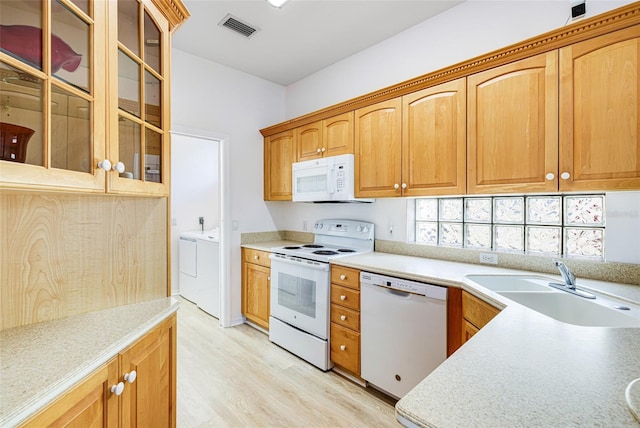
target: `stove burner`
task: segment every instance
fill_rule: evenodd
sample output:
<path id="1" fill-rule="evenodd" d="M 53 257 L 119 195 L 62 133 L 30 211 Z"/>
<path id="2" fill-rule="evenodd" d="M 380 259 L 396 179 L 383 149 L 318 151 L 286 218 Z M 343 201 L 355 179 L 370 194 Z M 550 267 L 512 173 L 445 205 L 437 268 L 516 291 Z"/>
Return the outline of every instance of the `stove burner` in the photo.
<path id="1" fill-rule="evenodd" d="M 302 245 L 303 248 L 323 248 L 323 245 L 313 244 L 305 244 L 307 245 Z"/>
<path id="2" fill-rule="evenodd" d="M 352 249 L 351 249 L 338 249 L 337 251 L 341 253 L 351 253 L 356 251 Z"/>
<path id="3" fill-rule="evenodd" d="M 335 255 L 339 254 L 338 252 L 330 250 L 316 250 L 318 251 L 313 251 L 313 254 L 322 255 Z"/>
<path id="4" fill-rule="evenodd" d="M 284 247 L 283 248 L 283 249 L 292 250 L 301 249 L 301 247 L 299 246 L 286 246 Z"/>

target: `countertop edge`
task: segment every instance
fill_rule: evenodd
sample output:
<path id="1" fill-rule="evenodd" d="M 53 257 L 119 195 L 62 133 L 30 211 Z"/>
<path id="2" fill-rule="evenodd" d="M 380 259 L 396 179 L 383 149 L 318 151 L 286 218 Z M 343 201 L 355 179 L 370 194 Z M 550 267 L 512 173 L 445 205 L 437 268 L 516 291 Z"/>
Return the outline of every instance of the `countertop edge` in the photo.
<path id="1" fill-rule="evenodd" d="M 114 343 L 97 357 L 78 367 L 75 371 L 53 386 L 34 398 L 0 419 L 0 426 L 15 426 L 26 421 L 29 418 L 50 404 L 68 389 L 74 386 L 98 369 L 123 350 L 135 342 L 173 314 L 179 309 L 180 302 L 172 297 L 168 297 L 170 300 L 168 307 L 161 311 L 151 318 L 146 321 L 133 331 Z M 114 309 L 123 307 L 111 308 Z"/>

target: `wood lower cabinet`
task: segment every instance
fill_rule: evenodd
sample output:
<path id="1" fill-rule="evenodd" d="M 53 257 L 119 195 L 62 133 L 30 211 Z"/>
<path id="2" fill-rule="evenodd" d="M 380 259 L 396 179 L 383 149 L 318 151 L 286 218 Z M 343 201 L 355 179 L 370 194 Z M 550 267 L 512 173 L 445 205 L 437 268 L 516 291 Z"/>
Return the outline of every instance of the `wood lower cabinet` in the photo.
<path id="1" fill-rule="evenodd" d="M 556 50 L 474 74 L 467 78 L 468 86 L 467 95 L 468 193 L 543 192 L 557 191 L 558 137 L 558 55 Z"/>
<path id="2" fill-rule="evenodd" d="M 638 90 L 640 79 L 640 24 L 581 42 L 560 49 L 560 138 L 559 191 L 640 189 L 640 101 Z"/>
<path id="3" fill-rule="evenodd" d="M 463 290 L 462 293 L 462 325 L 461 338 L 462 344 L 466 342 L 498 314 L 500 310 L 471 294 Z"/>
<path id="4" fill-rule="evenodd" d="M 285 200 L 292 200 L 292 163 L 296 162 L 296 157 L 295 130 L 290 130 L 264 138 L 264 201 Z"/>
<path id="5" fill-rule="evenodd" d="M 360 296 L 359 270 L 336 266 L 331 266 L 331 273 L 330 348 L 330 359 L 338 366 L 349 371 L 355 375 L 360 376 Z"/>
<path id="6" fill-rule="evenodd" d="M 51 404 L 24 423 L 21 427 L 76 427 L 80 428 L 145 427 L 176 427 L 176 315 L 174 314 L 152 330 L 131 346 L 121 352 Z M 120 382 L 122 389 L 121 396 L 112 391 Z M 135 378 L 130 377 L 135 369 Z"/>
<path id="7" fill-rule="evenodd" d="M 269 326 L 270 304 L 270 265 L 269 252 L 243 248 L 242 253 L 242 314 L 250 321 L 268 330 Z"/>

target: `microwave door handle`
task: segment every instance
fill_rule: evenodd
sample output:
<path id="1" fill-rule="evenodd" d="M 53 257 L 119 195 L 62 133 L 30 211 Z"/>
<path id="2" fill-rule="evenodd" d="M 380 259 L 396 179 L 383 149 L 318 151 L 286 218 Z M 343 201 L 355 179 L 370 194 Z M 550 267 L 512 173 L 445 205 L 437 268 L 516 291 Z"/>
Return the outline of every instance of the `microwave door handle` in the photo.
<path id="1" fill-rule="evenodd" d="M 335 166 L 331 165 L 328 172 L 328 178 L 327 176 L 328 182 L 328 190 L 329 194 L 334 194 L 335 192 L 335 179 L 336 175 L 335 170 Z"/>

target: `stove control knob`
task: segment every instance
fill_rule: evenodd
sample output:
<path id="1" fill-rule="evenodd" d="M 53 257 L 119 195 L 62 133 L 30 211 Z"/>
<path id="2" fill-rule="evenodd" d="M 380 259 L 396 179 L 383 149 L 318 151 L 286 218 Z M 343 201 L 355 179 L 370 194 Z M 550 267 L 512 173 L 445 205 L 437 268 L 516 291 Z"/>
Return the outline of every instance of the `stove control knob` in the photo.
<path id="1" fill-rule="evenodd" d="M 359 225 L 356 227 L 356 231 L 359 232 L 363 231 L 362 230 L 362 226 L 360 225 Z"/>
<path id="2" fill-rule="evenodd" d="M 323 223 L 318 223 L 318 228 L 321 229 L 323 228 Z"/>
<path id="3" fill-rule="evenodd" d="M 366 227 L 363 227 L 362 232 L 364 233 L 368 233 L 369 230 L 368 227 L 364 226 Z"/>

